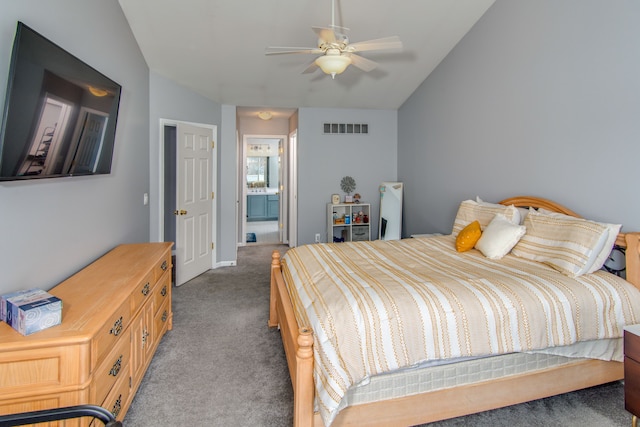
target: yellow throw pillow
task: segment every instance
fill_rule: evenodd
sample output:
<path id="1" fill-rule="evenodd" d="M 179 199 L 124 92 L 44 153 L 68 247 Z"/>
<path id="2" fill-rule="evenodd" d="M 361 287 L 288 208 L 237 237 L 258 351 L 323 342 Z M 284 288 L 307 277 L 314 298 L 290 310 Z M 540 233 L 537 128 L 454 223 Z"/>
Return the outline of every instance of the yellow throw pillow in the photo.
<path id="1" fill-rule="evenodd" d="M 459 252 L 464 252 L 472 249 L 480 238 L 482 233 L 479 221 L 475 220 L 462 229 L 456 238 L 456 250 Z"/>

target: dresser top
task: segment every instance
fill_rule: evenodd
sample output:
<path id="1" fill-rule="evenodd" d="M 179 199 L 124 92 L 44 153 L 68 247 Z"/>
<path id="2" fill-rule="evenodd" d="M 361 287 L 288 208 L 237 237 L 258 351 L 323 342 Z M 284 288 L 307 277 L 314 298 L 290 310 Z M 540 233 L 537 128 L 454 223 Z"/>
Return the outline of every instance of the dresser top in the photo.
<path id="1" fill-rule="evenodd" d="M 31 347 L 49 345 L 52 341 L 68 343 L 89 341 L 93 335 L 104 323 L 107 316 L 128 300 L 134 286 L 146 278 L 157 263 L 169 257 L 172 243 L 159 242 L 161 243 L 143 243 L 125 244 L 118 246 L 100 258 L 47 292 L 63 300 L 62 324 L 25 336 L 20 334 L 4 322 L 0 322 L 0 341 L 3 350 L 9 350 L 12 346 Z M 103 310 L 106 306 L 110 310 Z"/>

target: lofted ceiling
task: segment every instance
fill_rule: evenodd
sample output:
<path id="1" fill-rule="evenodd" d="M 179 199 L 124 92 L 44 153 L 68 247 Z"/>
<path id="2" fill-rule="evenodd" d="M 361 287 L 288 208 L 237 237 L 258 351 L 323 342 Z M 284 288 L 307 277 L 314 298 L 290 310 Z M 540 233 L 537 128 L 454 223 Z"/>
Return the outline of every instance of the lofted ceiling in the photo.
<path id="1" fill-rule="evenodd" d="M 118 0 L 147 63 L 152 71 L 219 103 L 244 107 L 296 108 L 302 107 L 397 109 L 438 65 L 492 4 L 496 0 L 336 0 L 335 24 L 349 28 L 350 43 L 398 35 L 403 44 L 402 52 L 363 52 L 363 56 L 380 64 L 374 71 L 364 72 L 352 66 L 333 79 L 318 69 L 312 74 L 301 73 L 317 55 L 303 54 L 265 56 L 267 46 L 316 47 L 317 38 L 311 26 L 328 27 L 332 19 L 332 0 Z"/>

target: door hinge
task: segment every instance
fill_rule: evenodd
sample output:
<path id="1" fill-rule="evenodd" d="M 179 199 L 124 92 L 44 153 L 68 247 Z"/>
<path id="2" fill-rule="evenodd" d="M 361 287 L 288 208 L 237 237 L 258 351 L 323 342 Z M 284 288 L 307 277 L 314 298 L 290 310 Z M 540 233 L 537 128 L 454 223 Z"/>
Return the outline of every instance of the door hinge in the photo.
<path id="1" fill-rule="evenodd" d="M 211 192 L 211 198 L 214 199 L 215 197 L 215 192 Z"/>
<path id="2" fill-rule="evenodd" d="M 215 246 L 215 243 L 213 242 L 211 242 L 211 250 L 214 250 Z"/>
<path id="3" fill-rule="evenodd" d="M 214 149 L 215 149 L 215 141 L 212 140 L 211 143 L 211 148 Z"/>

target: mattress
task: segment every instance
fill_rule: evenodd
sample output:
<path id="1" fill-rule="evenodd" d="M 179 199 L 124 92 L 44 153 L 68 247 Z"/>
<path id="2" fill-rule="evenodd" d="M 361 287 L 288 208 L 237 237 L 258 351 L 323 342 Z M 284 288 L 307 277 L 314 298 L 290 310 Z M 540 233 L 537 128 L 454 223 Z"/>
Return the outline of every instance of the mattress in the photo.
<path id="1" fill-rule="evenodd" d="M 373 376 L 350 388 L 341 403 L 340 409 L 350 406 L 369 403 L 412 395 L 511 376 L 570 364 L 579 360 L 594 359 L 623 361 L 623 347 L 622 338 L 577 344 L 570 346 L 529 353 L 518 353 L 453 361 L 446 363 L 428 364 Z"/>

